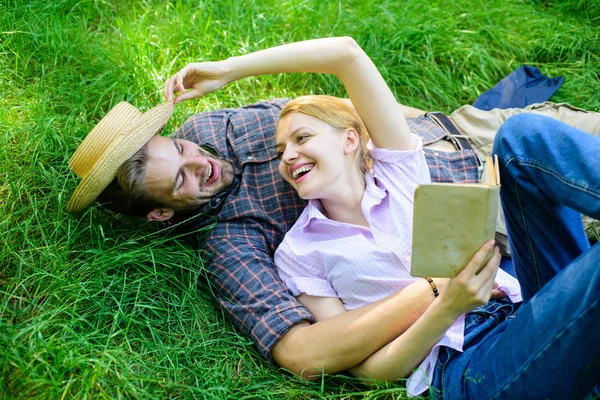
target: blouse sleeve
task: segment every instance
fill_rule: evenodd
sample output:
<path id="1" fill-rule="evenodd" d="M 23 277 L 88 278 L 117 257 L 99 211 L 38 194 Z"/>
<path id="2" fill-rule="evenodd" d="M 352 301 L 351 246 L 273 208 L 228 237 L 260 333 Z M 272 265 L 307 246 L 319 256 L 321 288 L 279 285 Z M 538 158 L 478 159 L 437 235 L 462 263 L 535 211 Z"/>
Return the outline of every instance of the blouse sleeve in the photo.
<path id="1" fill-rule="evenodd" d="M 338 297 L 330 282 L 327 278 L 323 267 L 319 267 L 311 265 L 306 262 L 307 257 L 299 257 L 295 255 L 299 253 L 294 251 L 294 246 L 290 238 L 288 234 L 275 252 L 274 259 L 279 275 L 282 280 L 295 297 L 303 293 L 310 295 L 324 297 Z"/>
<path id="2" fill-rule="evenodd" d="M 431 179 L 429 170 L 423 149 L 423 140 L 419 137 L 413 134 L 416 144 L 414 150 L 390 150 L 376 147 L 372 145 L 370 151 L 372 157 L 374 161 L 373 172 L 378 179 L 385 181 L 385 187 L 393 186 L 406 195 L 412 201 L 416 187 L 422 183 L 430 183 Z"/>

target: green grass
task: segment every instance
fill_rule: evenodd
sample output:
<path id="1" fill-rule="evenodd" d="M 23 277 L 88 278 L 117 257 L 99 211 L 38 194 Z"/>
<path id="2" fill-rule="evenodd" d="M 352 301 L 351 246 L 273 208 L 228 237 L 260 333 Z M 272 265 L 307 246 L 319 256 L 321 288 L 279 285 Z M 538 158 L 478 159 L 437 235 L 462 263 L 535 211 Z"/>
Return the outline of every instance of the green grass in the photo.
<path id="1" fill-rule="evenodd" d="M 366 388 L 347 376 L 327 377 L 320 383 L 306 383 L 261 360 L 250 340 L 237 332 L 213 303 L 202 266 L 202 254 L 193 249 L 201 231 L 189 238 L 173 236 L 143 222 L 111 214 L 97 207 L 71 216 L 63 210 L 77 182 L 67 166 L 68 158 L 90 129 L 116 102 L 127 100 L 144 110 L 161 102 L 162 82 L 189 61 L 226 58 L 286 42 L 323 36 L 352 35 L 374 59 L 401 102 L 416 107 L 449 112 L 475 98 L 521 64 L 535 65 L 551 76 L 564 75 L 567 80 L 552 100 L 600 111 L 600 2 L 596 0 L 535 1 L 409 0 L 405 1 L 375 0 L 332 1 L 314 0 L 138 1 L 96 0 L 1 1 L 0 10 L 0 398 L 271 398 L 275 399 L 306 398 L 405 398 L 401 384 Z M 244 79 L 209 97 L 178 106 L 166 132 L 178 126 L 187 116 L 202 110 L 242 105 L 264 99 L 313 93 L 344 94 L 340 84 L 332 77 L 301 74 Z"/>

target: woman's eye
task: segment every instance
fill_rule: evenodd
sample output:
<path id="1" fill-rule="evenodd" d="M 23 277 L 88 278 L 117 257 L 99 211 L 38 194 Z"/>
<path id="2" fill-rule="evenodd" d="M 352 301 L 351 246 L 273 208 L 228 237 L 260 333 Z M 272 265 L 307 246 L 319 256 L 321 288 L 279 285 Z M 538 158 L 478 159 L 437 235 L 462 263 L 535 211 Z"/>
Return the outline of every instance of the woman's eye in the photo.
<path id="1" fill-rule="evenodd" d="M 304 140 L 310 136 L 303 134 L 297 136 L 297 141 L 300 142 Z"/>
<path id="2" fill-rule="evenodd" d="M 280 160 L 281 159 L 283 155 L 283 151 L 279 151 L 277 152 L 277 156 Z"/>
<path id="3" fill-rule="evenodd" d="M 179 141 L 178 143 L 178 147 L 180 155 L 183 155 L 183 147 Z"/>

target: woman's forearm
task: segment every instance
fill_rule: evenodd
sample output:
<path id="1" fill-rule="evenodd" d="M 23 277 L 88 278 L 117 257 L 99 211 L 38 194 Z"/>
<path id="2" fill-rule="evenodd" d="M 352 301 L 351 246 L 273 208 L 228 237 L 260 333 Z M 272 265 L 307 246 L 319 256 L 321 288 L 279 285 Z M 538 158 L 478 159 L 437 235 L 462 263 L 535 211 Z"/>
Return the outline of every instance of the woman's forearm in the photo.
<path id="1" fill-rule="evenodd" d="M 358 365 L 348 370 L 353 376 L 383 381 L 392 381 L 407 377 L 423 360 L 456 319 L 455 315 L 449 312 L 437 299 L 413 325 L 397 338 Z"/>
<path id="2" fill-rule="evenodd" d="M 498 248 L 494 248 L 493 256 L 486 264 L 485 260 L 486 254 L 494 247 L 494 241 L 487 241 L 462 271 L 448 282 L 445 288 L 418 320 L 404 333 L 384 348 L 371 356 L 366 361 L 352 369 L 351 372 L 360 376 L 378 380 L 390 381 L 405 377 L 421 362 L 456 319 L 460 315 L 488 302 L 494 291 L 494 281 L 500 262 L 500 256 Z"/>
<path id="3" fill-rule="evenodd" d="M 164 91 L 166 100 L 172 100 L 175 93 L 181 93 L 174 98 L 175 103 L 182 101 L 200 97 L 213 92 L 234 81 L 245 77 L 279 73 L 309 72 L 335 75 L 341 80 L 357 112 L 364 123 L 373 142 L 377 147 L 395 150 L 405 150 L 414 149 L 415 142 L 403 114 L 398 112 L 398 105 L 394 96 L 371 59 L 351 37 L 337 37 L 311 40 L 287 44 L 216 62 L 190 63 L 165 83 Z"/>
<path id="4" fill-rule="evenodd" d="M 353 39 L 348 37 L 318 39 L 293 43 L 263 50 L 237 57 L 232 57 L 224 61 L 230 81 L 252 76 L 275 73 L 306 72 L 333 74 L 341 80 L 356 110 L 365 124 L 373 142 L 377 147 L 390 149 L 403 150 L 413 149 L 415 144 L 403 114 L 397 112 L 398 105 L 394 96 L 371 59 Z"/>
<path id="5" fill-rule="evenodd" d="M 326 38 L 292 43 L 266 49 L 240 56 L 231 57 L 224 61 L 225 65 L 229 72 L 229 77 L 231 81 L 246 77 L 277 73 L 308 72 L 331 74 L 338 76 L 346 69 L 349 62 L 359 54 L 363 52 L 353 39 L 346 37 Z"/>
<path id="6" fill-rule="evenodd" d="M 315 379 L 323 373 L 331 374 L 346 370 L 358 364 L 406 331 L 425 311 L 434 299 L 430 286 L 425 280 L 420 280 L 399 292 L 371 305 L 347 312 L 311 325 L 305 324 L 295 326 L 272 348 L 272 356 L 278 364 L 296 374 L 308 379 Z"/>

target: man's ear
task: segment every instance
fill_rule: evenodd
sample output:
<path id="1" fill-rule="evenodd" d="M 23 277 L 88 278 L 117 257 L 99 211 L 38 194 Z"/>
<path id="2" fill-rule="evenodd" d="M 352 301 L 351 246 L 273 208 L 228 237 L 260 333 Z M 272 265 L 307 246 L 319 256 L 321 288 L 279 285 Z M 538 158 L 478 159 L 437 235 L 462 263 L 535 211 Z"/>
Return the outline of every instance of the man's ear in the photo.
<path id="1" fill-rule="evenodd" d="M 353 152 L 358 148 L 359 144 L 359 136 L 355 129 L 350 128 L 348 129 L 347 129 L 345 133 L 344 148 L 344 154 L 349 154 Z"/>
<path id="2" fill-rule="evenodd" d="M 156 208 L 152 210 L 146 215 L 146 219 L 149 221 L 165 221 L 171 218 L 174 214 L 174 210 L 170 208 Z"/>

